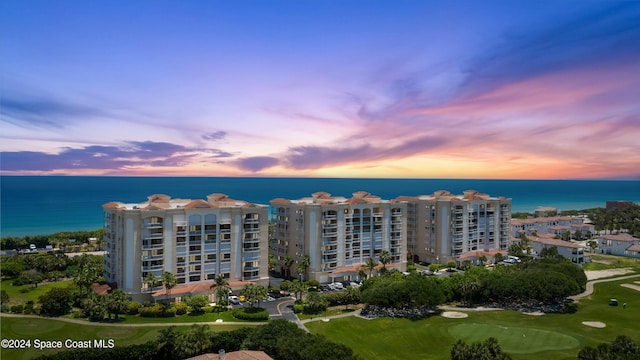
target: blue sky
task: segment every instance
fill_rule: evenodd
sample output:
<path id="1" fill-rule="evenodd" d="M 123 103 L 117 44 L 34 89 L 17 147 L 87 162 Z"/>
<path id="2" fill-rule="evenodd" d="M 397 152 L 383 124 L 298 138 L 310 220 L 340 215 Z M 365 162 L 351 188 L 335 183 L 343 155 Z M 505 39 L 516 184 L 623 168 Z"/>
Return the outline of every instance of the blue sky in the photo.
<path id="1" fill-rule="evenodd" d="M 4 1 L 0 2 L 0 144 L 2 174 L 154 175 L 506 178 L 640 178 L 640 2 L 618 1 L 123 1 Z"/>

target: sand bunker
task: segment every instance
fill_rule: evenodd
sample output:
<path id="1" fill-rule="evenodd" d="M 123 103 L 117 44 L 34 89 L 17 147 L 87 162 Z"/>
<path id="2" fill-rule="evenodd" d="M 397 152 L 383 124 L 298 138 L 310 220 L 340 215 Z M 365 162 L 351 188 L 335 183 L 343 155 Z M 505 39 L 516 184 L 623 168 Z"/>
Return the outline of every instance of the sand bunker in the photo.
<path id="1" fill-rule="evenodd" d="M 584 321 L 586 322 L 582 322 L 582 324 L 588 326 L 596 328 L 602 328 L 606 327 L 606 324 L 602 322 L 592 321 L 594 322 Z"/>
<path id="2" fill-rule="evenodd" d="M 534 316 L 541 316 L 546 314 L 542 312 L 541 312 L 521 312 L 522 314 Z"/>
<path id="3" fill-rule="evenodd" d="M 631 284 L 619 284 L 622 286 L 628 288 L 633 289 L 637 291 L 640 291 L 640 287 L 639 285 Z"/>
<path id="4" fill-rule="evenodd" d="M 468 316 L 468 314 L 459 312 L 451 311 L 446 311 L 440 314 L 444 317 L 451 318 L 467 318 Z"/>
<path id="5" fill-rule="evenodd" d="M 584 272 L 586 276 L 588 280 L 592 280 L 597 279 L 604 278 L 617 275 L 623 275 L 634 271 L 629 268 L 622 268 L 618 269 L 597 270 L 585 271 Z"/>

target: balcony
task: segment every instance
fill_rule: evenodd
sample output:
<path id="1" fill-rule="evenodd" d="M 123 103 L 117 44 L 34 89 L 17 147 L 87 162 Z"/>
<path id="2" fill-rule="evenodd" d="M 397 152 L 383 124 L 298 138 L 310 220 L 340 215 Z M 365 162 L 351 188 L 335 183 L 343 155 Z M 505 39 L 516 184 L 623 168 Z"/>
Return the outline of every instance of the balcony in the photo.
<path id="1" fill-rule="evenodd" d="M 148 250 L 159 249 L 163 248 L 163 243 L 154 243 L 148 244 L 150 243 L 143 243 L 142 247 L 140 248 L 143 250 Z"/>
<path id="2" fill-rule="evenodd" d="M 142 256 L 142 260 L 145 261 L 158 260 L 162 260 L 164 257 L 164 255 L 160 254 L 162 255 L 154 255 Z"/>
<path id="3" fill-rule="evenodd" d="M 156 271 L 161 270 L 163 269 L 163 265 L 150 265 L 146 266 L 142 266 L 141 268 L 143 272 Z"/>

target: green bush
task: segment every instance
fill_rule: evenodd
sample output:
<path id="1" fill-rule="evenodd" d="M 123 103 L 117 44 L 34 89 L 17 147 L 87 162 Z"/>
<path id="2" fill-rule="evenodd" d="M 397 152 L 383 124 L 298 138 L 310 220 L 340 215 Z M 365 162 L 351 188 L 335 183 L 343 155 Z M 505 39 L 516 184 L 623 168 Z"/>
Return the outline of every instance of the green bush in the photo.
<path id="1" fill-rule="evenodd" d="M 19 304 L 21 305 L 15 305 L 11 307 L 11 312 L 21 314 L 23 311 L 23 305 Z"/>
<path id="2" fill-rule="evenodd" d="M 4 303 L 0 305 L 0 312 L 9 312 L 10 308 L 8 304 L 4 304 Z"/>
<path id="3" fill-rule="evenodd" d="M 576 313 L 578 308 L 578 304 L 574 302 L 573 302 L 565 305 L 564 313 Z"/>
<path id="4" fill-rule="evenodd" d="M 141 305 L 139 302 L 135 301 L 130 301 L 127 306 L 126 314 L 131 315 L 137 315 L 139 312 L 140 307 L 141 309 Z"/>
<path id="5" fill-rule="evenodd" d="M 183 315 L 187 313 L 187 309 L 188 307 L 186 303 L 182 302 L 176 302 L 178 303 L 173 303 L 172 305 L 176 310 L 176 314 L 179 315 Z"/>
<path id="6" fill-rule="evenodd" d="M 263 308 L 237 308 L 232 311 L 232 315 L 236 318 L 244 320 L 259 321 L 265 321 L 269 319 L 269 313 Z"/>
<path id="7" fill-rule="evenodd" d="M 29 315 L 29 314 L 33 314 L 36 312 L 34 308 L 34 302 L 31 300 L 29 300 L 25 305 L 23 311 L 23 313 Z"/>
<path id="8" fill-rule="evenodd" d="M 176 315 L 176 308 L 174 307 L 167 307 L 161 314 L 162 317 L 175 317 Z"/>
<path id="9" fill-rule="evenodd" d="M 294 313 L 302 313 L 304 310 L 304 305 L 302 304 L 294 304 L 293 311 L 294 309 Z"/>
<path id="10" fill-rule="evenodd" d="M 164 312 L 165 308 L 164 306 L 160 304 L 155 304 L 157 305 L 143 307 L 139 308 L 138 311 L 141 317 L 161 317 Z"/>

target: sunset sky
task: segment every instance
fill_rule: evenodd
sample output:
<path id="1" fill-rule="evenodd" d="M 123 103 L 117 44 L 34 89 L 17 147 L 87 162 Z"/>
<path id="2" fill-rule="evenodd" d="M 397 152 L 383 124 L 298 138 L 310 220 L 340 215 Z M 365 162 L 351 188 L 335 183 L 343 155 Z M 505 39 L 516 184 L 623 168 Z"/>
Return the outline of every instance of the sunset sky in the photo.
<path id="1" fill-rule="evenodd" d="M 1 0 L 0 5 L 0 162 L 1 175 L 61 175 L 252 176 L 554 179 L 575 178 L 640 179 L 640 1 L 437 1 L 433 0 L 328 1 L 67 1 Z"/>

